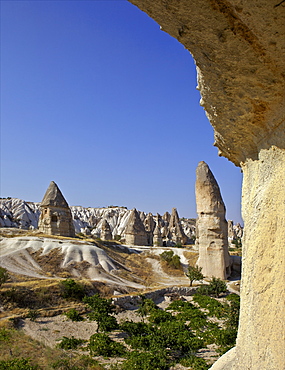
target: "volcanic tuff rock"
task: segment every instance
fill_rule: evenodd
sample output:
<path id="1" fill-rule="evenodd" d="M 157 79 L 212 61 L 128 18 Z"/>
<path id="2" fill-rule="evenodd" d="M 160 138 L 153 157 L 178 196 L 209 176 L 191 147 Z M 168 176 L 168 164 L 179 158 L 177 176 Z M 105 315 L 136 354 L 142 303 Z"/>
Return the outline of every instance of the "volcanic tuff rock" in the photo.
<path id="1" fill-rule="evenodd" d="M 134 245 L 143 246 L 148 245 L 148 236 L 143 223 L 136 209 L 132 209 L 127 226 L 125 232 L 125 243 L 128 245 Z"/>
<path id="2" fill-rule="evenodd" d="M 56 183 L 52 181 L 49 186 L 47 190 L 41 203 L 41 213 L 39 221 L 38 227 L 40 231 L 46 234 L 53 235 L 58 235 L 65 236 L 74 237 L 75 233 L 72 216 L 70 209 L 66 201 Z"/>
<path id="3" fill-rule="evenodd" d="M 103 219 L 102 223 L 101 228 L 100 238 L 103 240 L 111 240 L 113 239 L 111 229 L 109 224 L 106 219 Z"/>
<path id="4" fill-rule="evenodd" d="M 184 245 L 187 241 L 187 236 L 185 235 L 181 225 L 177 210 L 176 208 L 173 208 L 169 222 L 168 233 L 168 239 L 172 240 L 175 244 L 179 243 Z"/>
<path id="5" fill-rule="evenodd" d="M 226 209 L 220 193 L 219 187 L 211 171 L 205 162 L 199 162 L 196 172 L 196 199 L 198 219 L 196 224 L 197 232 L 196 242 L 199 248 L 199 257 L 197 263 L 199 267 L 202 267 L 202 271 L 205 276 L 210 277 L 214 276 L 218 278 L 225 279 L 230 275 L 230 259 L 228 249 L 228 225 L 225 216 Z"/>
<path id="6" fill-rule="evenodd" d="M 132 211 L 124 207 L 92 208 L 87 208 L 79 206 L 72 206 L 70 207 L 73 218 L 73 222 L 76 234 L 80 232 L 89 235 L 100 238 L 104 220 L 108 221 L 112 235 L 112 239 L 119 237 L 124 241 L 125 235 L 125 231 Z M 37 228 L 40 211 L 40 203 L 27 202 L 15 198 L 9 199 L 0 199 L 0 227 L 13 227 L 25 229 Z M 145 220 L 149 217 L 149 222 L 152 226 L 159 223 L 165 244 L 174 245 L 175 243 L 167 238 L 169 223 L 158 214 L 154 216 L 150 214 L 147 216 L 143 212 L 139 212 L 140 218 Z M 187 242 L 193 240 L 195 233 L 195 219 L 188 219 L 184 218 L 180 220 L 184 232 L 188 238 Z"/>
<path id="7" fill-rule="evenodd" d="M 284 340 L 284 310 L 278 308 L 284 308 L 284 266 L 279 265 L 284 258 L 285 222 L 285 193 L 284 189 L 285 177 L 285 126 L 284 105 L 285 91 L 284 87 L 285 73 L 285 2 L 276 0 L 199 0 L 195 1 L 183 0 L 129 0 L 160 24 L 162 30 L 168 33 L 184 45 L 194 57 L 198 73 L 198 85 L 201 95 L 201 102 L 215 131 L 215 144 L 219 149 L 219 154 L 225 156 L 237 166 L 241 166 L 244 173 L 242 203 L 244 225 L 243 250 L 245 257 L 243 261 L 240 322 L 236 349 L 225 355 L 227 359 L 220 359 L 213 368 L 227 370 L 261 369 L 274 370 L 283 368 L 285 363 Z"/>
<path id="8" fill-rule="evenodd" d="M 162 246 L 163 244 L 162 236 L 161 235 L 160 226 L 158 222 L 157 223 L 153 233 L 153 245 L 156 246 Z"/>

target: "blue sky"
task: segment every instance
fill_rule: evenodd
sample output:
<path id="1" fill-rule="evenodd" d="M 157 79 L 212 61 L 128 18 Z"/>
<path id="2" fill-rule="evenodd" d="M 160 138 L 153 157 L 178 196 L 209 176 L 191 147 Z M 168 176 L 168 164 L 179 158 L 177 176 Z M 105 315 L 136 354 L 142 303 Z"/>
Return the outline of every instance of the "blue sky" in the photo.
<path id="1" fill-rule="evenodd" d="M 209 165 L 219 184 L 227 210 L 227 218 L 240 223 L 241 171 L 225 158 L 218 157 L 217 149 L 213 145 L 213 130 L 199 102 L 200 96 L 197 89 L 195 64 L 190 54 L 177 40 L 160 30 L 159 25 L 133 5 L 124 0 L 67 1 L 1 1 L 1 197 L 16 197 L 29 201 L 41 201 L 51 179 L 58 184 L 70 205 L 81 205 L 87 207 L 101 207 L 111 205 L 120 205 L 149 212 L 162 214 L 176 206 L 181 217 L 196 217 L 195 194 L 195 172 L 198 162 L 203 160 Z"/>

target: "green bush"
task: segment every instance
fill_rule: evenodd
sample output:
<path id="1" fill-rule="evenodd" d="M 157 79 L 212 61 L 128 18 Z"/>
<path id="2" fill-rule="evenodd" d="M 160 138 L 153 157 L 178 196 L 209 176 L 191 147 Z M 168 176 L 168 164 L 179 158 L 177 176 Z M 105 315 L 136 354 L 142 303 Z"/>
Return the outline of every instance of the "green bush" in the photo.
<path id="1" fill-rule="evenodd" d="M 84 341 L 86 340 L 74 338 L 74 336 L 73 336 L 70 338 L 64 336 L 61 340 L 61 342 L 57 344 L 57 347 L 63 349 L 67 350 L 72 349 L 76 349 L 77 347 L 87 341 Z"/>
<path id="2" fill-rule="evenodd" d="M 92 335 L 89 340 L 89 345 L 90 355 L 93 356 L 95 355 L 107 357 L 125 356 L 126 352 L 126 350 L 124 346 L 120 343 L 113 341 L 109 336 L 104 333 L 97 333 L 93 335 Z"/>
<path id="3" fill-rule="evenodd" d="M 181 267 L 180 258 L 178 255 L 174 255 L 174 253 L 171 249 L 170 251 L 166 251 L 160 254 L 161 259 L 164 261 L 166 261 L 169 266 L 173 268 L 178 269 Z"/>
<path id="4" fill-rule="evenodd" d="M 100 298 L 99 294 L 92 295 L 94 296 L 84 298 L 83 301 L 85 303 L 91 308 L 91 312 L 88 315 L 89 319 L 97 322 L 97 331 L 107 331 L 116 330 L 119 326 L 114 316 L 109 315 L 114 311 L 115 307 L 111 302 L 111 299 Z"/>
<path id="5" fill-rule="evenodd" d="M 240 303 L 240 298 L 236 293 L 235 295 L 234 293 L 227 296 L 227 300 L 231 303 L 227 307 L 225 311 L 226 317 L 227 317 L 226 322 L 226 328 L 230 329 L 234 329 L 237 330 L 239 321 Z"/>
<path id="6" fill-rule="evenodd" d="M 171 314 L 171 313 L 161 310 L 153 310 L 150 314 L 148 318 L 149 322 L 152 323 L 157 324 L 168 321 L 175 320 L 175 319 Z"/>
<path id="7" fill-rule="evenodd" d="M 135 370 L 133 369 L 140 370 L 167 370 L 169 367 L 167 363 L 167 358 L 166 353 L 162 351 L 154 353 L 150 352 L 145 352 L 133 351 L 129 353 L 128 358 L 122 365 L 121 369 L 124 370 Z"/>
<path id="8" fill-rule="evenodd" d="M 0 342 L 3 341 L 7 341 L 9 340 L 11 336 L 11 333 L 8 329 L 4 328 L 0 328 Z"/>
<path id="9" fill-rule="evenodd" d="M 141 295 L 140 298 L 141 298 L 141 302 L 139 304 L 139 308 L 137 312 L 143 317 L 147 316 L 148 314 L 154 310 L 157 310 L 158 308 L 155 304 L 153 300 L 151 299 L 145 298 L 145 296 Z"/>
<path id="10" fill-rule="evenodd" d="M 61 294 L 63 298 L 70 299 L 79 300 L 81 301 L 85 295 L 85 291 L 81 284 L 77 283 L 75 280 L 71 279 L 67 279 L 59 283 L 60 284 Z"/>
<path id="11" fill-rule="evenodd" d="M 120 325 L 120 329 L 128 333 L 130 337 L 131 336 L 136 336 L 150 334 L 152 331 L 152 326 L 143 322 L 139 322 L 125 321 Z"/>
<path id="12" fill-rule="evenodd" d="M 64 370 L 84 370 L 88 369 L 99 370 L 104 370 L 105 368 L 99 364 L 98 360 L 92 359 L 90 356 L 84 355 L 79 357 L 74 358 L 76 359 L 70 358 L 62 358 L 53 363 L 51 366 L 53 369 Z"/>
<path id="13" fill-rule="evenodd" d="M 225 293 L 227 291 L 227 287 L 225 282 L 222 280 L 218 278 L 212 277 L 211 281 L 210 281 L 209 285 L 202 285 L 197 289 L 197 293 L 205 295 L 215 296 L 217 298 L 219 297 L 221 293 Z"/>
<path id="14" fill-rule="evenodd" d="M 197 357 L 193 355 L 191 355 L 184 358 L 180 361 L 180 364 L 186 367 L 191 367 L 191 369 L 196 370 L 207 370 L 209 367 L 204 359 Z"/>
<path id="15" fill-rule="evenodd" d="M 71 320 L 76 322 L 83 321 L 84 319 L 80 314 L 78 311 L 73 308 L 63 314 L 66 316 L 67 316 L 67 318 Z"/>
<path id="16" fill-rule="evenodd" d="M 199 294 L 195 294 L 192 299 L 197 303 L 198 303 L 201 308 L 204 308 L 208 310 L 208 315 L 211 316 L 215 316 L 219 318 L 223 317 L 225 313 L 224 305 L 215 299 L 208 296 Z"/>
<path id="17" fill-rule="evenodd" d="M 14 358 L 16 359 L 8 360 L 0 360 L 0 370 L 35 370 L 40 368 L 37 365 L 35 366 L 30 363 L 30 359 L 26 358 Z"/>
<path id="18" fill-rule="evenodd" d="M 31 321 L 35 321 L 39 316 L 39 312 L 35 309 L 30 309 L 27 315 L 27 318 L 30 318 Z"/>
<path id="19" fill-rule="evenodd" d="M 171 249 L 170 251 L 164 251 L 164 252 L 160 254 L 161 259 L 169 263 L 173 257 L 174 253 Z"/>

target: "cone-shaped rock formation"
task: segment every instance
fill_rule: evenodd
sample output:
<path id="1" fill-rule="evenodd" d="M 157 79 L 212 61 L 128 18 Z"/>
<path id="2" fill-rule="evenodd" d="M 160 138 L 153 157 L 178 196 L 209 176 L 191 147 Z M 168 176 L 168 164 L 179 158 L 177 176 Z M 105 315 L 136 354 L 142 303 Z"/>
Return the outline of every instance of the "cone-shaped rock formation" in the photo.
<path id="1" fill-rule="evenodd" d="M 125 243 L 128 245 L 134 245 L 143 246 L 148 244 L 148 237 L 143 223 L 136 209 L 133 209 L 131 212 L 125 232 Z"/>
<path id="2" fill-rule="evenodd" d="M 210 277 L 214 276 L 218 278 L 225 279 L 230 275 L 230 259 L 228 249 L 228 225 L 225 216 L 226 209 L 222 199 L 219 187 L 211 171 L 205 162 L 199 162 L 196 172 L 196 199 L 198 219 L 196 225 L 196 242 L 199 248 L 198 266 L 202 267 L 202 271 L 205 276 Z"/>
<path id="3" fill-rule="evenodd" d="M 40 231 L 46 234 L 53 235 L 58 235 L 71 237 L 75 237 L 75 231 L 71 212 L 67 202 L 61 192 L 56 183 L 52 181 L 49 186 L 47 190 L 41 203 L 41 213 L 39 221 L 38 227 Z"/>

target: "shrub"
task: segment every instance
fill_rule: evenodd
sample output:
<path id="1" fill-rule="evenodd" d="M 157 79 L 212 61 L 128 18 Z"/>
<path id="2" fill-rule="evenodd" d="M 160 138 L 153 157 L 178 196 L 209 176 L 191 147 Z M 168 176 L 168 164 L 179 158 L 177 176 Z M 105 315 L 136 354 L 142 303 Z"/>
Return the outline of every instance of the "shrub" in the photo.
<path id="1" fill-rule="evenodd" d="M 153 310 L 150 315 L 148 319 L 151 323 L 157 324 L 168 321 L 175 320 L 175 319 L 171 314 L 171 313 L 161 310 Z"/>
<path id="2" fill-rule="evenodd" d="M 204 277 L 204 275 L 202 273 L 202 267 L 197 266 L 193 267 L 194 266 L 189 266 L 188 269 L 187 273 L 186 271 L 186 276 L 189 278 L 190 282 L 190 286 L 192 286 L 193 282 L 193 281 L 198 280 L 198 281 L 203 279 Z"/>
<path id="3" fill-rule="evenodd" d="M 63 349 L 68 350 L 72 349 L 76 349 L 77 347 L 87 341 L 84 341 L 86 340 L 74 338 L 73 336 L 70 338 L 64 336 L 61 341 L 61 342 L 57 344 L 57 347 Z"/>
<path id="4" fill-rule="evenodd" d="M 200 286 L 197 290 L 197 294 L 198 293 L 206 295 L 212 295 L 218 298 L 219 297 L 221 293 L 223 293 L 227 291 L 227 287 L 225 282 L 222 280 L 218 278 L 212 277 L 211 281 L 210 281 L 209 285 L 204 285 Z"/>
<path id="5" fill-rule="evenodd" d="M 207 370 L 209 367 L 204 359 L 197 357 L 193 355 L 191 355 L 184 358 L 180 361 L 180 364 L 186 367 L 191 367 L 191 369 L 196 370 Z"/>
<path id="6" fill-rule="evenodd" d="M 197 303 L 198 303 L 201 308 L 204 308 L 208 310 L 208 315 L 212 316 L 216 316 L 217 318 L 221 318 L 225 313 L 224 305 L 215 299 L 208 296 L 203 295 L 199 294 L 195 294 L 192 299 Z"/>
<path id="7" fill-rule="evenodd" d="M 61 282 L 60 281 L 61 294 L 63 298 L 79 300 L 82 300 L 85 295 L 85 292 L 83 287 L 73 279 L 67 279 Z"/>
<path id="8" fill-rule="evenodd" d="M 30 363 L 30 359 L 28 358 L 14 358 L 16 359 L 8 360 L 0 360 L 0 370 L 35 370 L 39 368 L 37 365 L 35 366 Z"/>
<path id="9" fill-rule="evenodd" d="M 148 314 L 154 310 L 158 309 L 158 308 L 155 304 L 152 299 L 145 298 L 145 296 L 141 295 L 141 301 L 139 304 L 139 308 L 137 312 L 143 317 L 147 316 L 147 314 Z"/>
<path id="10" fill-rule="evenodd" d="M 73 308 L 63 314 L 66 315 L 68 319 L 69 319 L 76 322 L 83 321 L 84 319 L 80 314 L 78 311 Z"/>
<path id="11" fill-rule="evenodd" d="M 1 267 L 0 268 L 0 287 L 8 280 L 9 276 L 9 275 L 6 269 Z"/>
<path id="12" fill-rule="evenodd" d="M 10 337 L 11 337 L 11 333 L 5 328 L 0 328 L 0 342 L 3 341 L 9 341 Z"/>
<path id="13" fill-rule="evenodd" d="M 126 354 L 126 350 L 124 346 L 120 343 L 114 341 L 110 338 L 104 333 L 97 333 L 93 335 L 92 335 L 89 340 L 89 345 L 90 355 L 92 356 L 97 355 L 106 357 L 110 357 L 123 356 Z"/>
<path id="14" fill-rule="evenodd" d="M 34 309 L 30 309 L 27 315 L 27 318 L 30 318 L 31 321 L 35 321 L 39 316 L 39 312 L 38 311 Z"/>
<path id="15" fill-rule="evenodd" d="M 119 326 L 115 318 L 109 314 L 115 309 L 115 306 L 111 303 L 111 299 L 101 298 L 98 293 L 90 297 L 86 297 L 82 300 L 93 310 L 88 314 L 89 319 L 97 322 L 97 333 L 99 330 L 106 331 L 116 330 Z"/>
<path id="16" fill-rule="evenodd" d="M 166 370 L 169 368 L 167 364 L 167 358 L 165 352 L 162 351 L 154 353 L 150 352 L 145 352 L 133 351 L 129 353 L 128 359 L 122 364 L 122 370 L 132 370 L 136 369 L 137 370 Z"/>
<path id="17" fill-rule="evenodd" d="M 149 334 L 153 331 L 150 329 L 152 329 L 150 325 L 143 322 L 139 322 L 125 321 L 120 326 L 121 329 L 129 334 L 129 336 L 136 336 Z"/>
<path id="18" fill-rule="evenodd" d="M 179 269 L 181 265 L 180 262 L 180 258 L 178 255 L 174 255 L 174 253 L 171 249 L 170 251 L 166 251 L 160 254 L 161 259 L 164 261 L 166 261 L 169 266 L 175 268 L 175 269 Z"/>

